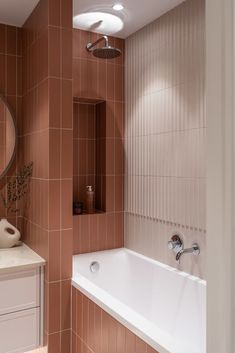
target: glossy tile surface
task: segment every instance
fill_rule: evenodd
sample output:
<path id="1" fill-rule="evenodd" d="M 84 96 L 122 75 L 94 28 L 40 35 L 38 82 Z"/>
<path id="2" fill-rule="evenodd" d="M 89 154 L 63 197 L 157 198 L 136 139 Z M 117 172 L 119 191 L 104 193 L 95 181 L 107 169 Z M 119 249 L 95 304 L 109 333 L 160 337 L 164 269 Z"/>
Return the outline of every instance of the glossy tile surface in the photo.
<path id="1" fill-rule="evenodd" d="M 83 352 L 96 353 L 109 353 L 113 352 L 118 353 L 158 353 L 131 332 L 85 296 L 79 291 L 73 287 L 72 292 L 72 353 L 79 353 Z"/>
<path id="2" fill-rule="evenodd" d="M 22 215 L 23 219 L 22 232 L 25 242 L 46 259 L 45 281 L 44 345 L 48 347 L 48 353 L 69 353 L 70 345 L 70 298 L 73 238 L 72 227 L 72 165 L 73 157 L 72 134 L 72 48 L 72 2 L 61 0 L 41 0 L 23 27 L 23 102 L 22 106 L 23 118 L 20 141 L 23 162 L 34 161 L 34 167 L 27 207 Z"/>

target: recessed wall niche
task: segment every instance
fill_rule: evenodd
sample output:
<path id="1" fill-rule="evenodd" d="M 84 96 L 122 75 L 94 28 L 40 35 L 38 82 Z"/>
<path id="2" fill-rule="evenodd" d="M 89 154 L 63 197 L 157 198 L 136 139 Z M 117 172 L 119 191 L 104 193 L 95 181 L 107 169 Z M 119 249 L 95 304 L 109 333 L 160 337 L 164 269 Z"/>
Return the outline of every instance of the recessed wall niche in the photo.
<path id="1" fill-rule="evenodd" d="M 74 98 L 73 105 L 73 121 L 74 125 L 73 132 L 73 202 L 83 202 L 84 211 L 83 214 L 86 214 L 86 204 L 85 200 L 86 196 L 86 186 L 90 185 L 93 187 L 95 194 L 95 199 L 94 204 L 95 208 L 94 213 L 106 212 L 106 129 L 106 102 L 98 100 L 78 98 Z"/>

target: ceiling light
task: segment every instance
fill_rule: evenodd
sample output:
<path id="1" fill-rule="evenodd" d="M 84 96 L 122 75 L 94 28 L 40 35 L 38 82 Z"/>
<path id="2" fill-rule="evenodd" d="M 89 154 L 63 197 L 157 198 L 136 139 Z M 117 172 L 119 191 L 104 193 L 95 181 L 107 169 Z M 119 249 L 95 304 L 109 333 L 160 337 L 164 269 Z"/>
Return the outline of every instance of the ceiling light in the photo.
<path id="1" fill-rule="evenodd" d="M 122 4 L 118 3 L 113 5 L 113 9 L 117 11 L 120 11 L 124 9 L 124 6 Z"/>

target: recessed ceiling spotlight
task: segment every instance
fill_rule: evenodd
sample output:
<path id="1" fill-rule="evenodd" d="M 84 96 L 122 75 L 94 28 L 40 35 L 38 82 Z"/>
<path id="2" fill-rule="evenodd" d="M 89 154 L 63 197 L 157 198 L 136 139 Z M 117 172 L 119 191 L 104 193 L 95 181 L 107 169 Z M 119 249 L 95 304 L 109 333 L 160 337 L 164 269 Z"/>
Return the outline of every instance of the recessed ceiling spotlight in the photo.
<path id="1" fill-rule="evenodd" d="M 117 11 L 120 11 L 124 9 L 124 7 L 121 3 L 117 3 L 113 5 L 113 9 Z"/>

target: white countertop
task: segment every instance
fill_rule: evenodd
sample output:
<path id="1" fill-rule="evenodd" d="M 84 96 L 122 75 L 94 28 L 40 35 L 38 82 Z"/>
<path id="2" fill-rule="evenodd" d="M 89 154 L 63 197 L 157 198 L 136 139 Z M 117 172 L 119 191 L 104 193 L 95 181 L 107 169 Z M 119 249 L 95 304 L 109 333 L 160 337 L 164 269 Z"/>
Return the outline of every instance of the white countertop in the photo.
<path id="1" fill-rule="evenodd" d="M 33 250 L 23 243 L 21 244 L 23 245 L 7 249 L 0 249 L 0 274 L 1 274 L 10 270 L 21 270 L 38 267 L 45 265 L 45 260 L 36 253 Z"/>

